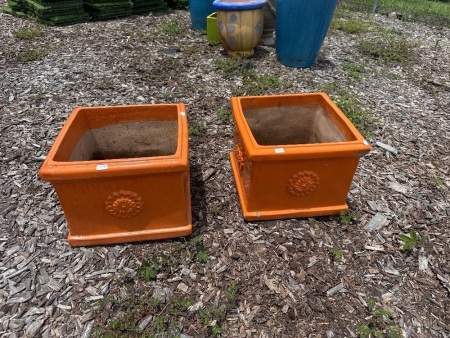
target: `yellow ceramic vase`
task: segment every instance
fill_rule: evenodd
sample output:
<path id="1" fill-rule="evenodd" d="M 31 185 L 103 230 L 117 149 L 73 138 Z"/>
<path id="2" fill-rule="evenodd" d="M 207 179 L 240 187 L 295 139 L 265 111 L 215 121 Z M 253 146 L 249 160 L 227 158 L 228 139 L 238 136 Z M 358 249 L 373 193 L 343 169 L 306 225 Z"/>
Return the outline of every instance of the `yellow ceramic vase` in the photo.
<path id="1" fill-rule="evenodd" d="M 266 1 L 257 0 L 243 1 L 217 0 L 213 4 L 217 10 L 217 21 L 221 43 L 227 51 L 229 56 L 250 56 L 254 54 L 254 49 L 259 43 L 262 36 L 264 23 L 263 8 Z"/>

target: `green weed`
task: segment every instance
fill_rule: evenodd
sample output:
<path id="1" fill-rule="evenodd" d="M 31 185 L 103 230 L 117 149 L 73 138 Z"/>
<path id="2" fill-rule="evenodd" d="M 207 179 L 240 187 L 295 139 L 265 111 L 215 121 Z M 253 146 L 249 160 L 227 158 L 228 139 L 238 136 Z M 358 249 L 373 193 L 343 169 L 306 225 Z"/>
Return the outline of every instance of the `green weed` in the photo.
<path id="1" fill-rule="evenodd" d="M 154 33 L 149 33 L 151 34 L 141 34 L 136 40 L 142 43 L 150 43 L 155 41 L 156 39 L 156 37 Z M 127 40 L 123 45 L 124 48 L 130 49 L 131 47 L 131 41 Z"/>
<path id="2" fill-rule="evenodd" d="M 169 89 L 165 88 L 161 90 L 162 97 L 165 99 L 167 99 L 171 97 L 172 96 L 172 92 Z"/>
<path id="3" fill-rule="evenodd" d="M 203 237 L 202 235 L 198 235 L 196 236 L 190 240 L 189 244 L 194 245 L 201 245 L 203 241 Z"/>
<path id="4" fill-rule="evenodd" d="M 357 100 L 357 96 L 351 94 L 346 92 L 341 92 L 340 95 L 333 96 L 333 101 L 342 111 L 349 119 L 362 135 L 367 138 L 370 138 L 372 134 L 371 131 L 373 126 L 372 125 L 374 121 L 373 119 Z"/>
<path id="5" fill-rule="evenodd" d="M 371 298 L 368 302 L 368 307 L 371 313 L 376 319 L 379 323 L 385 319 L 392 319 L 393 315 L 391 311 L 383 307 L 378 304 L 375 298 Z"/>
<path id="6" fill-rule="evenodd" d="M 414 249 L 414 248 L 418 246 L 420 247 L 424 246 L 426 241 L 426 237 L 425 236 L 421 236 L 413 229 L 411 229 L 409 233 L 410 234 L 399 234 L 398 236 L 403 242 L 402 250 Z"/>
<path id="7" fill-rule="evenodd" d="M 436 177 L 435 179 L 435 183 L 437 188 L 440 192 L 440 193 L 444 194 L 447 189 L 447 187 L 444 179 L 442 178 Z"/>
<path id="8" fill-rule="evenodd" d="M 102 79 L 97 85 L 96 87 L 99 89 L 103 90 L 114 89 L 114 82 L 108 79 Z"/>
<path id="9" fill-rule="evenodd" d="M 230 282 L 229 286 L 225 292 L 225 297 L 226 297 L 228 301 L 234 301 L 237 296 L 239 292 L 239 282 L 235 280 Z"/>
<path id="10" fill-rule="evenodd" d="M 369 124 L 370 118 L 367 113 L 360 105 L 354 97 L 346 96 L 344 97 L 338 97 L 334 99 L 334 101 L 338 107 L 339 107 L 355 126 L 363 135 L 368 135 Z"/>
<path id="11" fill-rule="evenodd" d="M 188 298 L 180 298 L 182 299 L 177 299 L 173 300 L 172 305 L 174 305 L 168 308 L 168 313 L 172 316 L 187 316 L 189 307 L 196 303 L 192 300 Z"/>
<path id="12" fill-rule="evenodd" d="M 377 303 L 376 299 L 372 298 L 367 302 L 367 304 L 371 317 L 370 322 L 361 324 L 357 329 L 357 332 L 361 338 L 368 338 L 372 337 L 381 338 L 402 338 L 403 336 L 401 330 L 398 326 L 394 325 L 394 315 L 391 311 Z"/>
<path id="13" fill-rule="evenodd" d="M 198 262 L 202 263 L 206 263 L 208 258 L 208 249 L 204 246 L 203 242 L 203 238 L 200 234 L 190 240 L 189 244 L 195 248 L 195 254 Z"/>
<path id="14" fill-rule="evenodd" d="M 403 337 L 402 332 L 400 327 L 396 326 L 393 326 L 388 329 L 388 338 L 399 338 Z"/>
<path id="15" fill-rule="evenodd" d="M 360 19 L 334 19 L 330 25 L 330 29 L 338 30 L 343 31 L 349 34 L 364 34 L 374 30 L 374 26 L 365 21 L 364 21 Z"/>
<path id="16" fill-rule="evenodd" d="M 358 80 L 362 78 L 362 73 L 363 75 L 366 71 L 364 66 L 351 62 L 350 62 L 346 64 L 345 63 L 344 68 L 347 72 L 349 76 L 353 78 Z"/>
<path id="17" fill-rule="evenodd" d="M 164 316 L 163 315 L 157 317 L 153 325 L 153 327 L 156 332 L 161 332 L 165 331 L 168 327 L 168 319 Z"/>
<path id="18" fill-rule="evenodd" d="M 211 208 L 211 213 L 216 216 L 220 214 L 222 210 L 222 208 L 219 202 L 215 202 L 211 205 L 210 210 Z"/>
<path id="19" fill-rule="evenodd" d="M 217 113 L 217 114 L 222 122 L 228 122 L 232 120 L 233 118 L 233 116 L 231 110 L 228 108 L 222 107 L 218 107 L 216 111 Z"/>
<path id="20" fill-rule="evenodd" d="M 163 307 L 164 303 L 159 299 L 153 297 L 151 298 L 150 299 L 150 303 L 151 307 L 155 309 L 155 310 L 159 310 Z"/>
<path id="21" fill-rule="evenodd" d="M 197 44 L 192 44 L 194 45 L 187 45 L 183 47 L 183 53 L 190 54 L 194 54 L 200 51 L 201 50 L 201 46 Z"/>
<path id="22" fill-rule="evenodd" d="M 141 263 L 141 267 L 137 268 L 136 272 L 147 281 L 153 280 L 156 279 L 156 276 L 158 272 L 161 268 L 162 267 L 162 263 L 161 259 L 156 256 L 154 256 L 149 260 L 144 259 Z"/>
<path id="23" fill-rule="evenodd" d="M 264 74 L 260 74 L 254 70 L 252 61 L 246 59 L 234 58 L 217 59 L 215 62 L 216 67 L 222 72 L 224 77 L 228 79 L 239 76 L 242 76 L 242 82 L 243 86 L 234 92 L 233 94 L 237 96 L 244 95 L 261 95 L 266 94 L 270 89 L 275 88 L 286 87 L 288 84 L 282 84 L 276 75 Z"/>
<path id="24" fill-rule="evenodd" d="M 395 73 L 390 72 L 386 74 L 387 79 L 391 80 L 392 81 L 396 81 L 400 79 L 401 77 L 400 75 Z"/>
<path id="25" fill-rule="evenodd" d="M 440 40 L 436 40 L 434 47 L 435 50 L 441 50 Z"/>
<path id="26" fill-rule="evenodd" d="M 208 250 L 207 248 L 203 246 L 199 246 L 197 249 L 197 258 L 200 263 L 206 263 L 208 258 Z"/>
<path id="27" fill-rule="evenodd" d="M 17 60 L 20 62 L 27 62 L 36 61 L 42 59 L 48 55 L 48 51 L 38 50 L 25 50 L 27 51 L 20 52 L 17 56 Z"/>
<path id="28" fill-rule="evenodd" d="M 174 58 L 170 56 L 164 56 L 162 59 L 156 60 L 152 67 L 151 71 L 148 72 L 148 76 L 149 80 L 161 82 L 169 80 L 173 77 L 180 67 L 184 67 L 181 63 L 180 59 Z"/>
<path id="29" fill-rule="evenodd" d="M 39 28 L 23 28 L 19 30 L 12 33 L 15 38 L 22 40 L 30 40 L 34 38 L 42 36 L 43 33 L 41 29 Z"/>
<path id="30" fill-rule="evenodd" d="M 432 15 L 430 16 L 442 17 L 450 19 L 450 3 L 448 2 L 429 0 L 384 0 L 380 2 L 380 6 L 379 11 L 395 11 L 399 13 L 409 13 L 414 16 L 419 14 Z M 358 2 L 366 4 L 371 7 L 373 6 L 373 0 L 358 0 Z"/>
<path id="31" fill-rule="evenodd" d="M 239 285 L 237 281 L 231 281 L 220 294 L 218 306 L 212 306 L 205 303 L 205 308 L 194 312 L 190 307 L 199 301 L 194 300 L 174 290 L 173 295 L 162 300 L 152 296 L 153 290 L 151 282 L 146 288 L 140 289 L 140 293 L 130 293 L 125 296 L 107 296 L 96 304 L 97 319 L 102 321 L 94 327 L 91 337 L 100 338 L 142 338 L 169 337 L 181 337 L 186 327 L 182 323 L 191 323 L 198 335 L 204 337 L 219 337 L 225 332 L 224 325 L 229 311 L 236 307 L 237 298 L 239 294 Z M 167 248 L 172 252 L 155 255 L 150 259 L 143 260 L 137 270 L 138 274 L 137 283 L 141 277 L 147 280 L 155 279 L 157 274 L 162 271 L 166 274 L 169 267 L 179 271 L 182 260 L 186 258 L 190 263 L 190 270 L 197 270 L 208 258 L 208 250 L 205 246 L 203 237 L 199 235 L 192 238 L 187 242 L 179 242 Z M 145 329 L 140 329 L 139 325 L 147 316 L 151 319 Z M 119 275 L 123 283 L 130 283 L 130 274 Z M 112 320 L 106 321 L 103 316 L 105 311 Z"/>
<path id="32" fill-rule="evenodd" d="M 214 62 L 215 66 L 222 72 L 224 77 L 227 79 L 233 78 L 233 77 L 244 74 L 247 71 L 253 69 L 253 63 L 249 60 L 245 59 L 225 57 L 227 58 L 217 59 Z"/>
<path id="33" fill-rule="evenodd" d="M 110 297 L 106 297 L 99 303 L 100 309 L 112 309 L 110 308 L 120 309 L 117 316 L 106 324 L 104 325 L 98 325 L 93 329 L 92 336 L 96 338 L 118 338 L 137 337 L 137 335 L 140 331 L 139 326 L 139 319 L 148 307 L 147 299 L 133 296 L 124 300 L 111 296 Z M 140 335 L 139 335 L 139 337 L 145 337 Z"/>
<path id="34" fill-rule="evenodd" d="M 44 100 L 45 99 L 45 95 L 43 91 L 39 89 L 36 94 L 33 94 L 29 96 L 30 100 L 37 104 Z"/>
<path id="35" fill-rule="evenodd" d="M 191 299 L 173 296 L 166 304 L 152 297 L 132 296 L 125 299 L 119 300 L 113 297 L 103 301 L 101 308 L 110 310 L 112 307 L 119 315 L 115 318 L 104 325 L 97 325 L 92 332 L 92 336 L 98 338 L 153 338 L 159 333 L 164 333 L 169 337 L 180 337 L 182 328 L 179 325 L 179 317 L 189 317 L 188 307 L 195 303 Z M 149 315 L 153 316 L 152 320 L 143 332 L 139 327 L 139 323 Z"/>
<path id="36" fill-rule="evenodd" d="M 181 37 L 186 36 L 187 32 L 186 28 L 183 24 L 182 26 L 179 21 L 178 21 L 172 20 L 174 21 L 169 21 L 162 24 L 156 27 L 156 32 L 167 38 L 172 39 L 178 39 Z"/>
<path id="37" fill-rule="evenodd" d="M 260 75 L 255 72 L 257 71 L 252 70 L 244 78 L 244 85 L 249 93 L 255 95 L 261 95 L 266 93 L 269 89 L 280 86 L 280 82 L 278 77 L 274 75 L 263 75 L 265 74 Z"/>
<path id="38" fill-rule="evenodd" d="M 386 64 L 394 64 L 407 65 L 411 63 L 415 56 L 414 48 L 416 47 L 416 43 L 401 37 L 398 37 L 393 34 L 383 34 L 374 39 L 361 40 L 358 44 L 358 48 L 364 53 L 369 55 L 375 59 L 380 60 Z"/>
<path id="39" fill-rule="evenodd" d="M 231 281 L 224 294 L 225 298 L 224 302 L 218 307 L 213 306 L 209 308 L 199 308 L 198 313 L 202 321 L 202 324 L 207 327 L 208 333 L 212 336 L 216 337 L 225 332 L 226 331 L 222 328 L 222 324 L 226 319 L 227 313 L 233 308 L 235 307 L 239 290 L 239 285 L 238 281 Z"/>
<path id="40" fill-rule="evenodd" d="M 445 186 L 445 180 L 441 178 L 435 178 L 435 182 L 438 187 L 442 187 Z"/>
<path id="41" fill-rule="evenodd" d="M 208 331 L 209 334 L 216 337 L 217 336 L 218 336 L 225 331 L 224 330 L 220 325 L 216 319 L 214 319 L 213 315 L 212 315 L 205 310 L 201 308 L 199 308 L 198 313 L 202 320 L 202 324 L 207 327 Z M 211 312 L 215 312 L 217 311 L 213 311 Z"/>
<path id="42" fill-rule="evenodd" d="M 134 323 L 127 321 L 126 321 L 121 318 L 119 319 L 115 319 L 110 322 L 109 326 L 112 331 L 130 332 L 138 332 L 139 330 L 138 326 Z"/>
<path id="43" fill-rule="evenodd" d="M 348 225 L 352 223 L 352 215 L 347 211 L 342 211 L 340 214 L 340 223 L 346 225 Z"/>
<path id="44" fill-rule="evenodd" d="M 205 129 L 202 123 L 198 121 L 190 121 L 189 123 L 188 132 L 189 130 L 189 135 L 194 141 L 201 137 L 202 135 L 205 131 Z"/>
<path id="45" fill-rule="evenodd" d="M 342 259 L 343 257 L 344 251 L 335 247 L 329 249 L 330 252 L 333 256 L 334 260 L 338 261 Z"/>
<path id="46" fill-rule="evenodd" d="M 357 333 L 359 334 L 361 338 L 369 338 L 372 332 L 372 328 L 371 330 L 366 324 L 361 324 L 357 329 Z"/>
<path id="47" fill-rule="evenodd" d="M 280 81 L 278 77 L 274 75 L 263 74 L 259 74 L 254 70 L 248 70 L 243 76 L 243 88 L 239 91 L 238 95 L 262 95 L 266 94 L 270 89 L 280 87 L 281 85 Z"/>

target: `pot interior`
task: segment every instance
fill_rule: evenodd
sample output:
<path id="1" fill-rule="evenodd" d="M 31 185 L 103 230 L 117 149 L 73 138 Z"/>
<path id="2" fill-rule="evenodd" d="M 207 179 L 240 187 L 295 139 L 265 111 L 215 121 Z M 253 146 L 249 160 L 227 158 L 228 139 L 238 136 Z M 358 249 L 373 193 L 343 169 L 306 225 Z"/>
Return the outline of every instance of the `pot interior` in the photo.
<path id="1" fill-rule="evenodd" d="M 114 124 L 87 130 L 79 140 L 73 150 L 68 161 L 86 161 L 146 157 L 165 156 L 174 155 L 177 150 L 178 133 L 177 120 L 164 120 L 162 121 L 138 121 Z"/>
<path id="2" fill-rule="evenodd" d="M 248 109 L 244 109 L 243 112 L 254 138 L 258 144 L 267 146 L 322 143 L 341 142 L 347 141 L 333 121 L 323 108 L 318 104 L 311 104 L 309 105 L 296 105 L 276 106 Z"/>

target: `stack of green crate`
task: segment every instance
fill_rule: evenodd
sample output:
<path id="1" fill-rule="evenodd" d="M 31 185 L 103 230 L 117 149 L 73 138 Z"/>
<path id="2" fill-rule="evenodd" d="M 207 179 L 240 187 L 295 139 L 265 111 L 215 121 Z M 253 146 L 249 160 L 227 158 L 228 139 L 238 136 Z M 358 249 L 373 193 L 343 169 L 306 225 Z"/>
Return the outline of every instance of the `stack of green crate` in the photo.
<path id="1" fill-rule="evenodd" d="M 131 0 L 85 0 L 85 8 L 94 20 L 106 20 L 124 17 L 131 15 L 133 11 L 133 4 Z"/>
<path id="2" fill-rule="evenodd" d="M 168 5 L 170 8 L 177 9 L 187 9 L 189 5 L 189 1 L 187 0 L 167 0 Z"/>
<path id="3" fill-rule="evenodd" d="M 167 3 L 163 0 L 133 0 L 133 14 L 142 15 L 148 14 L 151 12 L 159 12 L 167 10 Z"/>
<path id="4" fill-rule="evenodd" d="M 26 15 L 40 22 L 50 25 L 68 25 L 88 21 L 90 17 L 85 11 L 82 0 L 29 0 L 21 0 L 25 5 Z"/>
<path id="5" fill-rule="evenodd" d="M 5 13 L 15 15 L 21 17 L 26 17 L 26 10 L 25 8 L 22 0 L 8 0 L 7 4 L 8 5 L 2 8 L 2 9 Z"/>

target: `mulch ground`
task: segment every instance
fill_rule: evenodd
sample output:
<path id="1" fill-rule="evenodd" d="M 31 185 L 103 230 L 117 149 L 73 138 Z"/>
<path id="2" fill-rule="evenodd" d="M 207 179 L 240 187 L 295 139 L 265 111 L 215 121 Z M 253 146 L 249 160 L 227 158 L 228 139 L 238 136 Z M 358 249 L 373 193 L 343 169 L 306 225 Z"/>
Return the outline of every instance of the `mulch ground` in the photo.
<path id="1" fill-rule="evenodd" d="M 188 11 L 177 12 L 61 27 L 44 27 L 0 12 L 0 128 L 1 132 L 0 229 L 0 337 L 175 337 L 210 337 L 364 337 L 363 329 L 382 332 L 386 337 L 450 337 L 450 255 L 449 251 L 450 185 L 450 29 L 352 13 L 345 14 L 385 29 L 413 42 L 411 63 L 386 62 L 359 49 L 360 40 L 376 41 L 381 31 L 369 31 L 360 35 L 330 30 L 315 66 L 307 69 L 286 68 L 277 62 L 274 47 L 257 46 L 254 58 L 230 62 L 220 45 L 208 45 L 205 34 L 191 30 Z M 75 106 L 113 105 L 168 102 L 185 102 L 190 126 L 190 157 L 193 234 L 186 238 L 141 243 L 81 248 L 71 248 L 66 241 L 68 228 L 52 185 L 39 179 L 38 171 L 59 130 Z M 233 144 L 234 123 L 230 116 L 230 96 L 237 95 L 311 92 L 325 90 L 337 102 L 353 102 L 371 117 L 367 139 L 374 149 L 361 160 L 348 196 L 349 214 L 301 219 L 249 222 L 243 220 L 229 160 Z M 400 235 L 412 231 L 425 240 L 404 251 Z M 28 41 L 13 35 L 23 29 L 37 29 L 42 33 Z"/>

